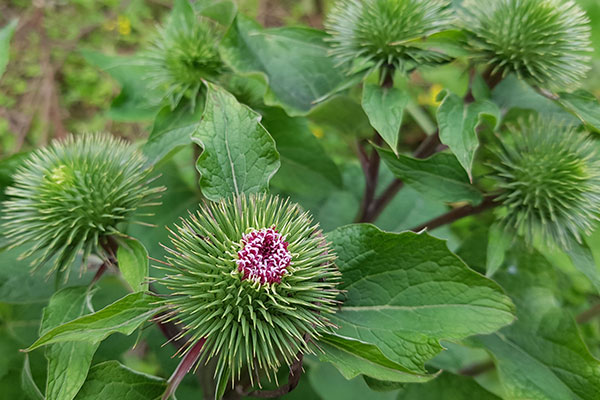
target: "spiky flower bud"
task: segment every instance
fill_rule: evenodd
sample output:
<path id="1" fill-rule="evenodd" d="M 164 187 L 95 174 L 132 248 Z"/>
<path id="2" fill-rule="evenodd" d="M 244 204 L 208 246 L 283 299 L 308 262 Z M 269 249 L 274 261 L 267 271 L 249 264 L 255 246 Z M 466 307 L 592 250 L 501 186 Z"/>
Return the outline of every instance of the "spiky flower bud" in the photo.
<path id="1" fill-rule="evenodd" d="M 460 21 L 468 35 L 468 45 L 480 61 L 489 65 L 492 73 L 504 76 L 510 72 L 534 85 L 556 89 L 564 89 L 581 81 L 590 68 L 589 64 L 591 48 L 589 20 L 579 6 L 570 0 L 466 0 L 463 5 Z"/>
<path id="2" fill-rule="evenodd" d="M 339 0 L 333 8 L 326 22 L 327 31 L 331 34 L 332 54 L 339 59 L 341 63 L 350 63 L 358 59 L 364 60 L 371 63 L 376 67 L 388 65 L 400 70 L 407 71 L 424 64 L 439 62 L 447 58 L 441 52 L 425 49 L 416 45 L 419 40 L 449 28 L 453 19 L 449 0 Z"/>
<path id="3" fill-rule="evenodd" d="M 600 216 L 600 158 L 597 145 L 583 132 L 548 119 L 530 117 L 529 121 L 522 121 L 511 129 L 513 143 L 503 144 L 503 149 L 496 152 L 500 162 L 494 166 L 499 188 L 503 190 L 498 200 L 504 205 L 499 214 L 503 225 L 509 230 L 524 236 L 527 241 L 531 243 L 535 237 L 540 237 L 552 244 L 557 244 L 568 249 L 573 240 L 581 241 L 581 233 L 590 235 Z"/>
<path id="4" fill-rule="evenodd" d="M 107 258 L 99 243 L 107 236 L 120 235 L 119 225 L 128 221 L 135 211 L 140 207 L 151 205 L 163 188 L 149 188 L 149 170 L 144 156 L 131 145 L 108 134 L 90 134 L 77 137 L 69 137 L 63 141 L 55 140 L 49 146 L 35 151 L 14 174 L 14 185 L 5 189 L 9 199 L 3 204 L 5 213 L 2 229 L 13 246 L 28 244 L 29 248 L 21 257 L 35 256 L 31 265 L 38 268 L 55 256 L 52 270 L 65 270 L 71 265 L 79 252 L 83 252 L 83 266 L 91 253 Z"/>
<path id="5" fill-rule="evenodd" d="M 208 204 L 177 226 L 171 237 L 173 248 L 168 250 L 169 266 L 163 267 L 167 275 L 159 281 L 173 292 L 162 300 L 172 309 L 162 318 L 179 322 L 188 340 L 188 349 L 205 338 L 202 361 L 217 357 L 217 372 L 227 368 L 232 372 L 231 379 L 239 378 L 243 369 L 249 373 L 251 380 L 259 371 L 271 376 L 283 362 L 290 366 L 300 353 L 314 352 L 314 345 L 323 331 L 331 328 L 327 315 L 335 312 L 339 272 L 334 264 L 335 256 L 310 216 L 296 205 L 280 198 L 266 195 L 250 195 Z"/>
<path id="6" fill-rule="evenodd" d="M 159 29 L 158 35 L 144 55 L 144 63 L 147 69 L 145 78 L 151 87 L 164 94 L 163 99 L 168 101 L 173 110 L 184 97 L 189 99 L 193 110 L 198 95 L 202 87 L 202 80 L 215 80 L 223 70 L 223 65 L 218 50 L 218 36 L 210 21 L 206 19 L 199 19 L 192 23 L 182 17 L 177 23 Z"/>

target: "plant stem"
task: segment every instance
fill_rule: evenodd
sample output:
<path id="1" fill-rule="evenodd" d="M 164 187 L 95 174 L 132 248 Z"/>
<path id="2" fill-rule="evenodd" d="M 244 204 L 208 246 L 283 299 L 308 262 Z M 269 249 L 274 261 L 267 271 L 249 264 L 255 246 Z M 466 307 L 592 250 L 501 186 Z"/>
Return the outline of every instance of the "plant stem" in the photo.
<path id="1" fill-rule="evenodd" d="M 372 222 L 376 220 L 388 204 L 403 187 L 403 182 L 396 178 L 388 187 L 380 197 L 374 201 L 372 207 L 359 222 Z M 442 145 L 439 136 L 439 131 L 436 132 L 426 137 L 421 144 L 413 154 L 414 158 L 426 158 L 436 153 L 445 149 L 446 147 Z M 493 74 L 492 69 L 488 69 L 483 73 L 482 77 L 491 91 L 503 80 L 501 74 Z M 465 104 L 473 103 L 474 99 L 472 92 L 471 83 L 468 91 L 464 99 Z M 475 69 L 470 71 L 470 83 L 475 78 Z"/>
<path id="2" fill-rule="evenodd" d="M 192 347 L 189 350 L 185 355 L 171 376 L 168 381 L 168 385 L 167 389 L 163 395 L 161 400 L 167 400 L 175 391 L 185 376 L 196 363 L 197 362 L 206 339 L 202 338 Z"/>
<path id="3" fill-rule="evenodd" d="M 600 303 L 598 303 L 587 310 L 579 314 L 576 318 L 576 322 L 580 324 L 583 324 L 587 323 L 599 315 L 600 315 Z"/>
<path id="4" fill-rule="evenodd" d="M 290 392 L 296 388 L 302 375 L 303 357 L 303 353 L 298 353 L 297 359 L 290 367 L 290 372 L 288 378 L 288 383 L 285 384 L 276 389 L 272 390 L 259 390 L 251 392 L 246 396 L 252 397 L 263 398 L 276 398 L 284 395 Z"/>
<path id="5" fill-rule="evenodd" d="M 458 373 L 465 376 L 473 377 L 492 370 L 496 367 L 492 360 L 484 362 L 470 365 L 459 370 Z"/>
<path id="6" fill-rule="evenodd" d="M 376 220 L 388 204 L 403 187 L 403 182 L 398 179 L 394 179 L 380 197 L 373 202 L 372 206 L 362 222 L 372 222 Z M 439 139 L 438 131 L 428 136 L 413 153 L 414 158 L 426 158 L 436 153 L 440 147 L 441 143 Z"/>
<path id="7" fill-rule="evenodd" d="M 492 208 L 496 207 L 499 204 L 495 201 L 498 195 L 487 195 L 478 206 L 467 205 L 454 209 L 448 212 L 425 223 L 411 229 L 412 231 L 417 232 L 424 230 L 432 230 L 447 224 L 449 224 L 467 216 L 475 215 Z"/>
<path id="8" fill-rule="evenodd" d="M 365 149 L 359 143 L 359 158 L 365 174 L 365 191 L 359 213 L 355 220 L 358 222 L 367 222 L 370 211 L 373 206 L 378 181 L 380 162 L 379 153 L 373 148 L 369 157 L 367 158 Z M 390 66 L 386 66 L 381 69 L 381 74 L 382 78 L 381 83 L 381 88 L 392 88 L 394 83 L 393 81 L 394 69 Z M 373 142 L 377 147 L 383 144 L 383 140 L 377 131 L 374 131 Z"/>

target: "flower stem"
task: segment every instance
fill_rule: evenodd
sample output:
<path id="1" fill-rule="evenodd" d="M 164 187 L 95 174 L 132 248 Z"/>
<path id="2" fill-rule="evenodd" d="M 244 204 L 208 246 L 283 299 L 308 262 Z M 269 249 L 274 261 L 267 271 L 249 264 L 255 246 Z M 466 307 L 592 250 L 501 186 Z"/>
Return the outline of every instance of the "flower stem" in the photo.
<path id="1" fill-rule="evenodd" d="M 197 343 L 193 345 L 185 355 L 169 379 L 167 389 L 163 395 L 161 400 L 167 400 L 175 391 L 185 376 L 197 362 L 206 339 L 202 338 Z"/>
<path id="2" fill-rule="evenodd" d="M 498 195 L 487 195 L 478 206 L 466 205 L 452 210 L 425 223 L 411 229 L 412 231 L 417 232 L 424 230 L 432 230 L 447 224 L 449 224 L 465 217 L 478 214 L 489 209 L 496 207 L 499 204 L 495 201 Z"/>

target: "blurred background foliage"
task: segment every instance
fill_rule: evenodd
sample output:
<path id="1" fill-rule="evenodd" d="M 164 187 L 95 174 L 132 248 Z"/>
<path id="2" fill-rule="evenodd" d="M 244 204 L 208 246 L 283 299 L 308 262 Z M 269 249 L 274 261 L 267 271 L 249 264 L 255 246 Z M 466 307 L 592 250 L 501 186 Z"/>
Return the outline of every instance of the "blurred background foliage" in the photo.
<path id="1" fill-rule="evenodd" d="M 0 4 L 0 28 L 17 19 L 18 23 L 10 45 L 10 60 L 0 82 L 0 166 L 0 187 L 5 187 L 14 165 L 24 153 L 70 133 L 106 131 L 134 141 L 148 137 L 152 122 L 127 122 L 110 114 L 111 106 L 121 90 L 123 84 L 91 63 L 89 54 L 132 55 L 146 45 L 171 8 L 170 0 L 2 0 Z M 272 181 L 275 190 L 288 194 L 291 185 L 295 188 L 294 199 L 311 210 L 326 232 L 352 220 L 361 200 L 364 182 L 358 162 L 345 162 L 354 157 L 348 145 L 349 133 L 371 132 L 359 103 L 342 96 L 311 111 L 309 127 L 314 137 L 338 165 L 328 182 L 311 181 L 311 186 L 289 181 L 295 172 L 283 169 Z M 36 339 L 42 309 L 52 293 L 52 282 L 44 281 L 39 274 L 33 279 L 23 262 L 17 262 L 19 248 L 1 253 L 0 270 L 0 397 L 17 400 L 26 398 L 19 385 L 24 356 L 17 349 L 26 347 Z M 420 141 L 428 125 L 434 129 L 435 111 L 438 105 L 437 96 L 444 87 L 463 95 L 469 80 L 464 61 L 458 60 L 452 64 L 417 71 L 411 76 L 413 96 L 422 107 L 411 113 L 412 120 L 403 127 L 402 147 L 411 148 Z M 137 370 L 166 377 L 175 369 L 179 360 L 171 358 L 171 348 L 162 346 L 164 339 L 154 326 L 148 325 L 139 338 L 115 335 L 102 343 L 92 363 L 116 359 Z M 200 198 L 193 166 L 193 149 L 188 147 L 160 166 L 160 183 L 168 185 L 161 211 L 151 222 L 160 227 L 170 224 L 197 204 Z M 299 24 L 322 28 L 322 20 L 334 0 L 237 0 L 240 12 L 256 19 L 265 26 Z M 291 399 L 323 398 L 366 399 L 390 398 L 390 394 L 370 391 L 363 379 L 354 379 L 351 384 L 342 384 L 343 377 L 331 366 L 309 359 L 306 364 L 308 372 L 298 389 L 285 397 Z M 391 232 L 407 229 L 445 211 L 446 205 L 424 198 L 410 188 L 404 188 L 377 221 L 378 226 Z M 449 239 L 449 245 L 472 267 L 484 272 L 488 222 L 470 218 L 436 231 L 435 235 Z M 559 300 L 576 314 L 590 307 L 589 282 L 561 254 L 546 256 L 559 269 L 539 278 L 558 287 Z M 582 87 L 600 97 L 600 0 L 577 0 L 590 17 L 595 51 L 593 68 Z M 447 344 L 452 351 L 434 361 L 431 366 L 453 370 L 482 358 L 481 352 Z M 167 240 L 166 229 L 132 226 L 129 232 L 143 242 L 152 257 L 161 258 L 164 252 L 159 243 Z M 96 310 L 125 295 L 127 291 L 116 274 L 103 279 L 93 301 Z M 580 326 L 592 354 L 600 357 L 600 324 L 596 321 Z M 32 376 L 40 388 L 45 385 L 45 366 L 43 350 L 31 353 Z M 189 375 L 177 393 L 180 400 L 199 398 L 197 378 Z M 477 376 L 478 383 L 491 390 L 499 390 L 495 371 Z M 590 240 L 590 247 L 600 256 L 600 235 L 598 231 Z M 388 169 L 381 169 L 382 188 L 394 178 Z M 495 93 L 496 100 L 502 103 L 502 91 L 515 88 L 507 83 Z M 89 274 L 75 275 L 71 279 L 89 283 Z M 277 143 L 281 151 L 287 144 Z M 0 250 L 4 244 L 0 232 Z M 299 138 L 306 132 L 299 128 Z"/>

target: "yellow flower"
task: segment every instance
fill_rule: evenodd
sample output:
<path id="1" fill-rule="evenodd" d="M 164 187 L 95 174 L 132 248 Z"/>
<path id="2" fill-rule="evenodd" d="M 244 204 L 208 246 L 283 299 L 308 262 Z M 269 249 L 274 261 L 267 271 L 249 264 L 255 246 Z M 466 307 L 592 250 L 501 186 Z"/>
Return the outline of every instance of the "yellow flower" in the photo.
<path id="1" fill-rule="evenodd" d="M 440 102 L 437 98 L 439 94 L 444 88 L 438 84 L 434 84 L 430 87 L 428 92 L 419 94 L 418 98 L 418 102 L 420 105 L 439 106 Z"/>
<path id="2" fill-rule="evenodd" d="M 130 34 L 131 32 L 131 23 L 128 17 L 126 16 L 120 15 L 117 20 L 118 26 L 118 30 L 120 34 L 125 36 Z"/>

